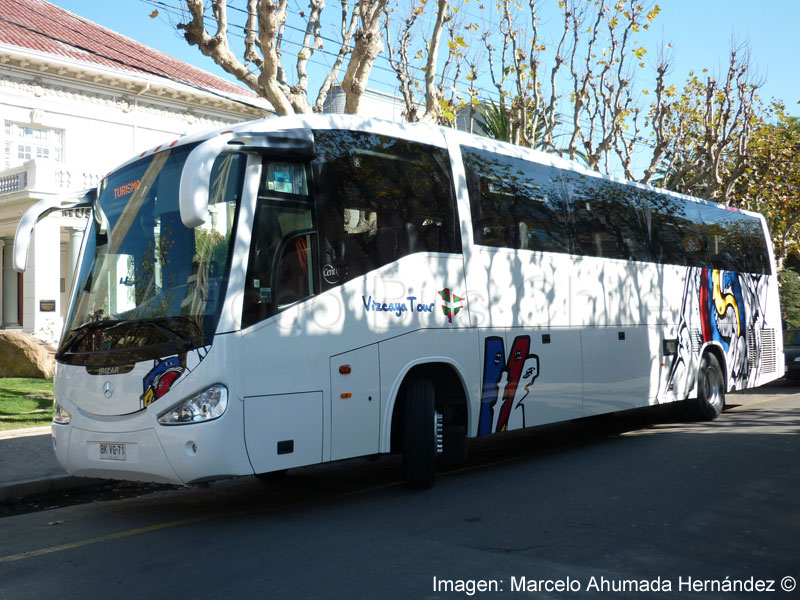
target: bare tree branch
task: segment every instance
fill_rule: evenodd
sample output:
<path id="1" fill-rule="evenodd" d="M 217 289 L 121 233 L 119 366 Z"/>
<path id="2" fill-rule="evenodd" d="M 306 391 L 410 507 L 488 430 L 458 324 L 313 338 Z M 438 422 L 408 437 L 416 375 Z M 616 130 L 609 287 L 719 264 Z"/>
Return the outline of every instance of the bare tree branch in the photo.
<path id="1" fill-rule="evenodd" d="M 339 73 L 345 57 L 350 53 L 350 45 L 358 23 L 358 19 L 357 3 L 350 12 L 347 0 L 340 0 L 341 6 L 341 15 L 340 30 L 342 42 L 333 65 L 322 84 L 317 99 L 313 108 L 314 112 L 322 112 L 322 108 L 329 92 Z M 348 11 L 350 15 L 348 23 Z"/>
<path id="2" fill-rule="evenodd" d="M 342 85 L 346 97 L 345 112 L 351 114 L 357 114 L 361 97 L 366 89 L 368 78 L 375 59 L 383 49 L 381 30 L 381 18 L 384 13 L 387 0 L 361 0 L 356 8 L 359 14 L 360 27 L 355 34 L 355 44 Z"/>
<path id="3" fill-rule="evenodd" d="M 225 70 L 254 91 L 260 92 L 260 87 L 257 76 L 250 72 L 244 64 L 240 62 L 230 50 L 227 39 L 227 23 L 226 6 L 224 0 L 213 0 L 212 5 L 217 25 L 217 32 L 213 37 L 206 31 L 204 21 L 205 11 L 203 0 L 185 0 L 191 19 L 188 23 L 181 23 L 176 26 L 184 32 L 184 37 L 190 45 L 196 45 L 203 54 L 211 58 Z"/>

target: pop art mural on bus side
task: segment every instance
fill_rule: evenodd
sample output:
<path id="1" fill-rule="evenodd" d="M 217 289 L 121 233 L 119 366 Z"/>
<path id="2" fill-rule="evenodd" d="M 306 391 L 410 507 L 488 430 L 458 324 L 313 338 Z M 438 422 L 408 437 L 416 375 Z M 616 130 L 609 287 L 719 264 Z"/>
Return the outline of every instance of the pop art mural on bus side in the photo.
<path id="1" fill-rule="evenodd" d="M 165 395 L 182 376 L 193 371 L 206 356 L 210 347 L 201 347 L 185 353 L 161 359 L 154 359 L 153 368 L 143 377 L 143 393 L 140 397 L 140 405 L 142 410 Z"/>
<path id="2" fill-rule="evenodd" d="M 503 338 L 493 336 L 485 339 L 481 402 L 481 408 L 479 420 L 478 435 L 483 435 L 495 432 L 517 429 L 525 427 L 525 417 L 526 403 L 532 399 L 531 393 L 533 384 L 539 374 L 539 357 L 535 354 L 530 353 L 530 336 L 524 335 L 515 338 L 508 356 L 506 356 Z"/>
<path id="3" fill-rule="evenodd" d="M 762 340 L 762 330 L 765 324 L 765 315 L 767 280 L 764 275 L 740 274 L 735 272 L 715 269 L 694 268 L 689 270 L 685 283 L 678 332 L 678 349 L 671 366 L 665 390 L 675 387 L 678 398 L 683 398 L 694 387 L 696 380 L 696 368 L 702 347 L 710 342 L 719 346 L 724 353 L 728 380 L 736 390 L 754 385 L 758 378 L 761 361 L 753 360 L 761 354 Z"/>

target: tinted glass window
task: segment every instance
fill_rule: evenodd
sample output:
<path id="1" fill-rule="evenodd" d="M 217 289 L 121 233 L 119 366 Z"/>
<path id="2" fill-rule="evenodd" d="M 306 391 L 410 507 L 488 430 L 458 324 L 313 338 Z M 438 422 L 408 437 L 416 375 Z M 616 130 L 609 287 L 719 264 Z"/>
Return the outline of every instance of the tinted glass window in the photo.
<path id="1" fill-rule="evenodd" d="M 739 212 L 725 209 L 712 204 L 700 203 L 698 206 L 704 228 L 710 264 L 715 268 L 742 272 L 765 273 L 769 271 L 769 262 L 765 239 L 759 219 Z"/>
<path id="2" fill-rule="evenodd" d="M 308 195 L 307 168 L 301 163 L 294 164 L 269 162 L 263 165 L 262 178 L 253 226 L 246 279 L 242 322 L 245 327 L 258 322 L 278 312 L 288 306 L 312 295 L 317 291 L 314 252 L 317 237 L 314 228 L 312 204 Z"/>
<path id="3" fill-rule="evenodd" d="M 654 262 L 687 266 L 705 267 L 709 266 L 706 254 L 706 245 L 697 203 L 685 201 L 675 197 L 654 192 L 643 192 L 642 197 L 646 203 L 648 210 L 647 214 L 650 227 L 650 241 L 652 258 Z"/>
<path id="4" fill-rule="evenodd" d="M 352 131 L 316 131 L 315 138 L 318 159 L 314 162 L 315 188 L 321 238 L 321 264 L 322 286 L 326 289 L 415 252 L 461 252 L 448 155 L 443 149 L 391 137 Z"/>
<path id="5" fill-rule="evenodd" d="M 636 189 L 602 179 L 581 174 L 566 172 L 564 178 L 565 187 L 568 195 L 573 222 L 575 251 L 579 254 L 609 258 L 644 261 L 650 260 L 647 232 L 644 213 L 641 209 Z"/>
<path id="6" fill-rule="evenodd" d="M 566 214 L 560 191 L 559 172 L 554 168 L 491 152 L 462 147 L 470 200 L 475 243 L 489 246 L 565 253 L 570 251 Z"/>

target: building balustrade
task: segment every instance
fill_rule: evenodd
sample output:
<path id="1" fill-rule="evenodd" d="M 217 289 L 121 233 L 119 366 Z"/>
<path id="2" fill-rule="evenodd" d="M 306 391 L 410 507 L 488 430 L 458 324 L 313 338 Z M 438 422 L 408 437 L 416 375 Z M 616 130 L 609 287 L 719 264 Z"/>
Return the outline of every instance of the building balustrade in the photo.
<path id="1" fill-rule="evenodd" d="M 22 192 L 55 193 L 91 188 L 97 186 L 103 174 L 82 169 L 73 165 L 69 165 L 46 160 L 35 159 L 26 162 L 20 166 L 0 171 L 0 199 L 5 195 Z"/>

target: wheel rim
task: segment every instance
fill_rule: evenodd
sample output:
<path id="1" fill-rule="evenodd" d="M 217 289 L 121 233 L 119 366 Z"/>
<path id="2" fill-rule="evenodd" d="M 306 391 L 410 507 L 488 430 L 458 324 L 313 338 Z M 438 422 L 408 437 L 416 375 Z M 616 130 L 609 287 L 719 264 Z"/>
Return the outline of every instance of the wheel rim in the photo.
<path id="1" fill-rule="evenodd" d="M 721 375 L 716 369 L 711 368 L 706 370 L 705 379 L 705 395 L 707 403 L 716 409 L 720 408 L 722 404 Z"/>

